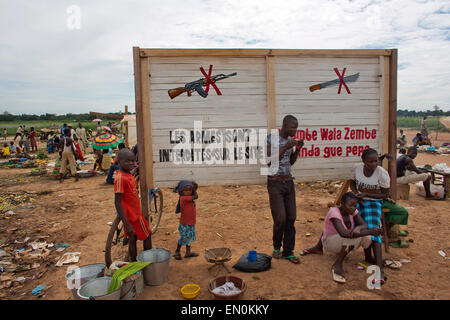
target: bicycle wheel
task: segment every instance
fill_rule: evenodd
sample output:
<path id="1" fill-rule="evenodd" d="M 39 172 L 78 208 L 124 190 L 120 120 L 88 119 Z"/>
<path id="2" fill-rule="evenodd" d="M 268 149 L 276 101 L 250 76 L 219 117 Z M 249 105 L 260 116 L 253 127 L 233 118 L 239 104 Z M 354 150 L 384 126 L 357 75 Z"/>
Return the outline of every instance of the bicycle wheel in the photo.
<path id="1" fill-rule="evenodd" d="M 157 189 L 155 193 L 153 198 L 149 197 L 149 215 L 148 220 L 152 235 L 156 232 L 160 222 L 163 211 L 163 194 L 161 190 Z"/>
<path id="2" fill-rule="evenodd" d="M 129 261 L 128 248 L 128 238 L 124 238 L 124 231 L 123 224 L 119 216 L 117 216 L 112 224 L 106 241 L 105 252 L 105 263 L 108 269 L 113 261 Z"/>

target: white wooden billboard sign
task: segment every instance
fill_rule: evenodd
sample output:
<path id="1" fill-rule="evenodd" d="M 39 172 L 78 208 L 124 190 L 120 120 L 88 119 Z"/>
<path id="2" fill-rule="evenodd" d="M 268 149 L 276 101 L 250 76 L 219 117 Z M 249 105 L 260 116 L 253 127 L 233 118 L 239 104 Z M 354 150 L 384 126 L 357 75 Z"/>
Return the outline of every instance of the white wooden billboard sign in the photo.
<path id="1" fill-rule="evenodd" d="M 269 50 L 251 49 L 247 50 L 231 49 L 191 50 L 179 49 L 146 49 L 134 48 L 137 123 L 139 148 L 145 150 L 145 186 L 173 187 L 180 179 L 193 179 L 201 185 L 247 184 L 264 183 L 267 177 L 261 174 L 266 143 L 259 140 L 255 148 L 248 132 L 255 132 L 260 140 L 268 130 L 281 128 L 283 117 L 291 113 L 299 122 L 297 137 L 305 140 L 305 144 L 292 171 L 296 181 L 348 178 L 354 164 L 359 162 L 363 149 L 370 147 L 382 153 L 396 153 L 392 147 L 395 131 L 390 128 L 395 121 L 396 50 Z M 184 93 L 171 100 L 168 94 L 169 90 L 204 77 L 199 67 L 207 71 L 212 64 L 212 75 L 238 72 L 235 76 L 216 82 L 220 95 L 210 86 L 208 97 L 204 98 L 193 92 L 191 97 Z M 336 84 L 311 92 L 310 86 L 338 79 Z M 203 149 L 212 149 L 210 159 L 205 152 L 203 161 L 199 161 Z M 183 152 L 184 163 L 180 163 L 180 155 L 178 148 L 185 148 L 192 152 Z M 358 80 L 346 82 L 344 77 L 359 74 Z M 224 153 L 223 149 L 228 147 L 234 150 L 235 155 Z M 203 141 L 194 139 L 203 134 Z"/>

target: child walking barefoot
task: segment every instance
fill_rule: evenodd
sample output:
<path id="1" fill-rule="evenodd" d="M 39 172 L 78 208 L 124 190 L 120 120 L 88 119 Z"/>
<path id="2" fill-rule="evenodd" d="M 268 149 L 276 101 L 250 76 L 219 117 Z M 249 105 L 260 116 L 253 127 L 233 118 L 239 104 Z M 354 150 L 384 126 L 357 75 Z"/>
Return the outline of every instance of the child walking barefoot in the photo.
<path id="1" fill-rule="evenodd" d="M 198 198 L 197 191 L 198 186 L 195 182 L 185 181 L 180 181 L 174 191 L 179 193 L 180 197 L 177 206 L 176 213 L 181 213 L 179 228 L 180 238 L 178 241 L 177 248 L 174 254 L 174 258 L 178 260 L 182 259 L 180 252 L 182 245 L 186 246 L 186 251 L 185 258 L 195 257 L 199 254 L 191 251 L 191 243 L 196 240 L 196 232 L 195 228 L 196 220 L 196 209 L 194 200 Z"/>

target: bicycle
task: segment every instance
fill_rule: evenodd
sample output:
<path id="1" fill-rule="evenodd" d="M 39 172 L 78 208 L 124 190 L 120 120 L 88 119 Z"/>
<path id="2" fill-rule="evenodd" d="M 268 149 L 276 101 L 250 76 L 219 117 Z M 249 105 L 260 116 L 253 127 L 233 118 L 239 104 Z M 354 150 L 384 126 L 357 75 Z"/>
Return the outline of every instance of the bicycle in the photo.
<path id="1" fill-rule="evenodd" d="M 124 236 L 124 230 L 123 223 L 116 211 L 116 218 L 112 224 L 106 240 L 105 253 L 105 263 L 108 268 L 116 260 L 125 261 L 129 260 L 128 249 L 128 238 Z M 151 230 L 151 234 L 154 235 L 158 228 L 163 211 L 163 194 L 159 187 L 148 190 L 149 198 L 149 211 L 148 222 Z"/>

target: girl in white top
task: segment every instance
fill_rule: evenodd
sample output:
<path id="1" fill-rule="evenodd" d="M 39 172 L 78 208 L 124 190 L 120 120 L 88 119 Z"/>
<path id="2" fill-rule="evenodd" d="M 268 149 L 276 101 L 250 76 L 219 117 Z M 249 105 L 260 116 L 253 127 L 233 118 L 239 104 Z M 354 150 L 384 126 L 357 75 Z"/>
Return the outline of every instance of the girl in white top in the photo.
<path id="1" fill-rule="evenodd" d="M 363 163 L 356 164 L 353 173 L 352 180 L 350 184 L 351 189 L 359 199 L 357 209 L 359 213 L 363 218 L 369 229 L 381 227 L 382 200 L 389 197 L 390 179 L 388 172 L 383 168 L 378 165 L 378 154 L 376 150 L 370 148 L 365 150 L 362 155 L 362 159 Z M 379 266 L 381 272 L 380 279 L 375 279 L 383 284 L 387 279 L 382 271 L 383 265 L 381 249 L 381 236 L 372 235 L 372 245 L 365 250 L 366 261 L 373 263 Z M 374 259 L 372 256 L 372 250 L 374 254 Z"/>

